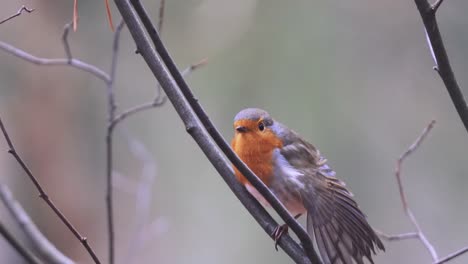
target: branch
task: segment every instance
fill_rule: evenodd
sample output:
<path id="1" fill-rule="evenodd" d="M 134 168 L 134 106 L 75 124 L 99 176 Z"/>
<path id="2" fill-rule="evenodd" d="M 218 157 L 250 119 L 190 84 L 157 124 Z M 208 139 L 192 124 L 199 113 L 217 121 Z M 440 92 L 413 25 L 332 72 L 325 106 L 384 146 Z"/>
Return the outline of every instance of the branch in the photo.
<path id="1" fill-rule="evenodd" d="M 402 204 L 404 210 L 406 214 L 410 219 L 417 232 L 414 232 L 396 235 L 388 235 L 380 231 L 376 231 L 381 237 L 389 241 L 395 241 L 409 239 L 419 239 L 430 253 L 434 263 L 436 264 L 448 262 L 448 261 L 468 252 L 468 247 L 465 247 L 455 252 L 450 254 L 443 258 L 439 258 L 437 253 L 435 249 L 429 241 L 424 233 L 415 217 L 412 212 L 408 204 L 404 190 L 403 185 L 401 178 L 401 168 L 403 163 L 407 158 L 411 154 L 418 149 L 423 141 L 427 136 L 432 129 L 435 123 L 435 120 L 432 120 L 415 141 L 400 157 L 397 162 L 395 173 L 399 189 L 400 197 Z"/>
<path id="2" fill-rule="evenodd" d="M 64 31 L 62 35 L 62 41 L 67 59 L 68 64 L 71 64 L 72 58 L 73 60 L 71 50 L 68 41 L 68 36 L 71 25 L 70 23 L 67 23 L 64 28 Z"/>
<path id="3" fill-rule="evenodd" d="M 436 18 L 436 12 L 444 0 L 438 0 L 431 6 L 427 0 L 415 0 L 415 3 L 418 9 L 424 24 L 429 47 L 433 56 L 435 63 L 434 69 L 438 72 L 441 78 L 444 83 L 454 105 L 467 131 L 468 131 L 468 108 L 465 99 L 452 70 L 448 57 L 438 26 Z"/>
<path id="4" fill-rule="evenodd" d="M 112 178 L 113 158 L 112 151 L 113 147 L 112 143 L 113 129 L 114 128 L 113 121 L 115 117 L 116 108 L 113 84 L 114 85 L 118 55 L 120 35 L 124 25 L 124 21 L 122 19 L 114 34 L 113 47 L 109 82 L 107 82 L 108 115 L 108 121 L 106 139 L 106 199 L 107 219 L 108 229 L 109 263 L 114 264 L 115 238 L 113 212 L 113 197 Z"/>
<path id="5" fill-rule="evenodd" d="M 128 0 L 115 0 L 116 4 L 126 23 L 134 39 L 140 53 L 159 82 L 182 120 L 188 132 L 196 142 L 220 175 L 249 212 L 270 236 L 277 224 L 256 199 L 252 197 L 242 185 L 235 179 L 231 165 L 225 159 L 203 126 L 192 108 L 195 100 L 192 96 L 186 96 L 181 90 L 188 92 L 180 84 L 173 79 L 173 76 L 177 76 L 181 79 L 180 73 L 173 73 L 174 69 L 170 70 L 171 66 L 166 62 L 167 70 L 163 62 L 152 47 L 144 32 L 144 28 L 139 21 L 135 12 Z M 312 255 L 311 259 L 313 263 L 321 263 L 313 248 L 309 237 L 305 231 L 286 210 L 267 188 L 237 157 L 227 144 L 225 144 L 230 151 L 230 157 L 236 159 L 238 168 L 243 166 L 241 171 L 244 175 L 249 176 L 249 180 L 256 183 L 254 186 L 268 199 L 275 209 L 281 208 L 279 212 L 283 219 L 289 219 L 286 222 L 293 230 L 299 234 L 308 255 L 305 255 L 304 250 L 286 234 L 280 239 L 279 244 L 292 259 L 298 263 L 312 263 L 308 257 Z M 159 54 L 163 60 L 169 55 L 161 53 L 162 42 L 161 45 L 157 45 Z M 148 31 L 152 33 L 152 37 L 158 39 L 156 29 Z M 206 129 L 213 131 L 214 127 L 209 127 L 205 125 Z M 143 15 L 143 21 L 151 24 L 148 18 L 145 20 Z M 298 228 L 302 230 L 302 233 L 298 232 Z"/>
<path id="6" fill-rule="evenodd" d="M 13 236 L 5 227 L 1 221 L 0 224 L 0 233 L 11 246 L 29 263 L 36 264 L 42 264 L 43 262 L 38 259 L 32 252 L 19 243 Z"/>
<path id="7" fill-rule="evenodd" d="M 86 237 L 83 237 L 78 231 L 65 216 L 58 208 L 55 204 L 49 197 L 39 182 L 21 158 L 17 152 L 11 140 L 0 117 L 0 128 L 8 145 L 9 149 L 8 151 L 16 160 L 26 173 L 38 191 L 39 193 L 39 197 L 43 199 L 46 203 L 54 212 L 73 234 L 82 244 L 93 259 L 95 263 L 100 263 L 94 251 L 89 244 Z"/>
<path id="8" fill-rule="evenodd" d="M 0 21 L 0 24 L 2 24 L 12 19 L 21 15 L 23 11 L 27 11 L 25 12 L 30 13 L 34 11 L 36 9 L 30 9 L 25 6 L 25 5 L 21 5 L 23 6 L 17 11 L 18 12 Z"/>
<path id="9" fill-rule="evenodd" d="M 182 92 L 185 99 L 189 102 L 190 106 L 209 134 L 227 157 L 236 167 L 263 196 L 278 214 L 293 231 L 298 237 L 301 242 L 305 252 L 313 263 L 319 263 L 319 258 L 315 251 L 310 237 L 305 230 L 287 210 L 283 205 L 273 194 L 268 188 L 240 159 L 234 152 L 229 145 L 224 139 L 210 120 L 208 116 L 196 99 L 185 81 L 181 75 L 161 40 L 157 31 L 144 8 L 139 0 L 130 0 L 135 10 L 150 36 L 158 54 L 161 58 L 179 88 Z"/>
<path id="10" fill-rule="evenodd" d="M 402 234 L 390 235 L 378 230 L 374 230 L 380 237 L 388 241 L 397 241 L 409 239 L 418 239 L 419 237 L 419 236 L 417 232 L 403 233 Z"/>
<path id="11" fill-rule="evenodd" d="M 161 32 L 163 27 L 164 18 L 165 10 L 165 0 L 161 0 L 160 3 L 159 14 L 158 27 L 158 31 Z"/>
<path id="12" fill-rule="evenodd" d="M 106 73 L 94 65 L 88 64 L 77 59 L 73 59 L 53 58 L 53 59 L 37 57 L 25 51 L 8 44 L 4 42 L 0 41 L 0 50 L 2 50 L 21 59 L 22 59 L 37 65 L 43 65 L 50 66 L 63 65 L 68 66 L 79 69 L 86 72 L 91 74 L 107 83 L 110 78 Z"/>
<path id="13" fill-rule="evenodd" d="M 426 237 L 415 217 L 409 207 L 406 198 L 401 178 L 401 167 L 406 158 L 416 150 L 427 136 L 435 124 L 435 120 L 432 120 L 429 124 L 423 131 L 413 144 L 401 155 L 397 162 L 395 173 L 399 189 L 400 197 L 404 210 L 406 214 L 410 219 L 416 231 L 417 236 L 419 239 L 430 253 L 434 261 L 437 261 L 438 257 L 437 252 L 429 241 Z"/>
<path id="14" fill-rule="evenodd" d="M 147 110 L 161 106 L 167 101 L 167 98 L 161 94 L 161 87 L 158 83 L 157 88 L 157 93 L 154 99 L 151 101 L 128 109 L 115 117 L 112 125 L 115 126 L 122 121 L 127 118 L 133 115 L 141 112 Z M 191 65 L 181 72 L 183 76 L 187 76 L 200 67 L 204 66 L 208 60 L 204 59 Z"/>
<path id="15" fill-rule="evenodd" d="M 21 228 L 33 245 L 38 249 L 39 253 L 47 263 L 73 264 L 74 262 L 57 249 L 41 232 L 30 218 L 29 216 L 19 203 L 14 199 L 11 192 L 6 185 L 0 185 L 0 198 L 13 217 L 15 221 Z"/>
<path id="16" fill-rule="evenodd" d="M 436 262 L 433 264 L 440 264 L 445 263 L 463 254 L 468 252 L 468 247 L 465 247 L 455 252 L 450 254 Z"/>

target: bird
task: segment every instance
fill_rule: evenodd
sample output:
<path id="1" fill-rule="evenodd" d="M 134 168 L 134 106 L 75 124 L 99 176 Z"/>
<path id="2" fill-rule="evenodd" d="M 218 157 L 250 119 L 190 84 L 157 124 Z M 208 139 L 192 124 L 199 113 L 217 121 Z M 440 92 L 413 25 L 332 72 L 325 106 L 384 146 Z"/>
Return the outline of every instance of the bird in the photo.
<path id="1" fill-rule="evenodd" d="M 385 251 L 385 247 L 361 210 L 343 181 L 339 180 L 317 148 L 302 138 L 299 134 L 273 119 L 265 110 L 254 108 L 247 108 L 239 112 L 234 119 L 234 136 L 231 142 L 231 147 L 238 156 L 262 181 L 281 202 L 289 212 L 297 217 L 307 213 L 306 224 L 306 229 L 311 239 L 315 237 L 317 248 L 324 264 L 363 264 L 366 257 L 370 263 L 374 263 L 372 257 L 378 249 Z M 266 206 L 270 205 L 265 199 L 249 182 L 237 168 L 233 165 L 236 178 L 257 200 Z M 277 228 L 274 235 L 276 244 L 279 238 L 287 228 L 285 224 L 286 229 Z"/>

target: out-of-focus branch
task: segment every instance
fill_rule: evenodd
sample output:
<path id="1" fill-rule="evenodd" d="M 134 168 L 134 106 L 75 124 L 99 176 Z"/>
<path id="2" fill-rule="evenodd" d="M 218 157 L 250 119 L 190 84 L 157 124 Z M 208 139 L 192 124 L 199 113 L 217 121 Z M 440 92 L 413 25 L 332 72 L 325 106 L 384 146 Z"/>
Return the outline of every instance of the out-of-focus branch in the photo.
<path id="1" fill-rule="evenodd" d="M 34 264 L 42 264 L 43 262 L 38 259 L 32 252 L 19 243 L 16 239 L 5 227 L 1 221 L 0 224 L 0 235 L 2 235 L 9 244 L 29 263 Z"/>
<path id="2" fill-rule="evenodd" d="M 379 235 L 383 238 L 389 241 L 396 241 L 408 239 L 419 239 L 430 253 L 433 260 L 433 263 L 438 264 L 447 262 L 467 252 L 468 252 L 468 247 L 463 248 L 442 258 L 439 258 L 437 252 L 424 233 L 409 206 L 405 194 L 401 177 L 401 170 L 403 163 L 407 158 L 410 155 L 417 150 L 423 141 L 427 136 L 435 124 L 435 119 L 428 124 L 421 134 L 415 141 L 398 159 L 395 171 L 395 177 L 396 177 L 399 189 L 400 197 L 404 211 L 409 218 L 417 232 L 406 233 L 395 235 L 388 235 L 382 232 L 376 230 Z"/>
<path id="3" fill-rule="evenodd" d="M 71 64 L 72 59 L 73 59 L 70 47 L 68 40 L 69 28 L 70 30 L 71 24 L 69 23 L 67 23 L 64 28 L 64 30 L 62 36 L 62 41 L 64 48 L 65 53 L 67 58 L 68 64 Z"/>
<path id="4" fill-rule="evenodd" d="M 158 31 L 161 32 L 163 27 L 164 18 L 165 10 L 165 0 L 161 0 L 160 2 L 159 13 L 158 27 Z"/>
<path id="5" fill-rule="evenodd" d="M 418 9 L 424 24 L 428 44 L 435 63 L 434 69 L 438 72 L 446 88 L 466 130 L 468 131 L 468 108 L 463 94 L 458 84 L 450 64 L 448 56 L 441 36 L 436 18 L 436 12 L 444 0 L 438 0 L 432 5 L 426 0 L 415 0 L 415 3 Z"/>
<path id="6" fill-rule="evenodd" d="M 251 214 L 270 236 L 277 224 L 266 211 L 246 190 L 243 186 L 239 184 L 235 178 L 230 164 L 226 161 L 218 148 L 203 127 L 205 127 L 209 130 L 215 128 L 202 125 L 191 105 L 187 100 L 194 102 L 196 98 L 185 95 L 181 90 L 183 90 L 179 83 L 173 79 L 173 70 L 168 69 L 172 67 L 166 63 L 167 70 L 165 66 L 164 55 L 160 50 L 162 43 L 160 43 L 158 50 L 160 57 L 158 56 L 145 35 L 144 29 L 137 17 L 137 14 L 130 4 L 128 0 L 115 0 L 116 4 L 126 23 L 136 43 L 139 52 L 143 57 L 151 70 L 156 77 L 184 123 L 188 132 L 194 139 L 212 164 L 238 198 Z M 263 190 L 262 194 L 269 199 L 270 203 L 281 206 L 284 210 L 280 212 L 283 217 L 289 216 L 292 221 L 285 221 L 296 232 L 298 227 L 303 230 L 301 241 L 303 241 L 305 235 L 308 240 L 304 246 L 308 255 L 304 251 L 290 236 L 285 235 L 280 239 L 279 244 L 292 259 L 298 263 L 311 263 L 312 261 L 308 258 L 311 254 L 315 256 L 311 258 L 314 263 L 321 263 L 312 246 L 310 239 L 305 231 L 286 210 L 267 188 L 264 184 L 262 188 L 254 185 L 259 191 Z M 237 158 L 238 164 L 242 164 L 246 170 L 241 170 L 247 177 L 247 170 L 253 178 L 248 180 L 256 181 L 262 184 L 258 178 L 243 164 L 226 144 L 234 157 Z M 153 37 L 158 37 L 156 29 L 153 26 L 149 31 Z M 152 24 L 146 16 L 146 23 Z M 182 78 L 176 68 L 178 76 Z M 168 55 L 166 51 L 166 60 Z"/>
<path id="7" fill-rule="evenodd" d="M 46 203 L 54 212 L 73 234 L 81 243 L 85 248 L 93 259 L 95 263 L 100 263 L 100 262 L 94 251 L 89 244 L 87 238 L 82 236 L 61 211 L 49 197 L 37 179 L 32 173 L 28 166 L 24 162 L 17 152 L 11 140 L 0 117 L 0 128 L 9 147 L 8 153 L 10 153 L 15 159 L 23 169 L 38 191 L 39 193 L 39 197 L 43 199 Z"/>
<path id="8" fill-rule="evenodd" d="M 24 5 L 17 11 L 18 12 L 0 21 L 0 24 L 2 24 L 12 19 L 21 15 L 23 11 L 27 11 L 25 12 L 30 13 L 34 11 L 36 9 L 30 9 L 28 8 Z"/>
<path id="9" fill-rule="evenodd" d="M 419 236 L 417 232 L 403 233 L 402 234 L 390 235 L 378 230 L 374 230 L 380 237 L 388 241 L 397 241 L 402 240 L 419 238 Z"/>
<path id="10" fill-rule="evenodd" d="M 164 104 L 167 98 L 160 92 L 161 87 L 157 83 L 157 93 L 155 97 L 152 101 L 130 108 L 118 115 L 113 119 L 113 126 L 115 126 L 122 121 L 127 118 L 133 115 L 143 111 L 158 107 Z M 191 65 L 181 72 L 183 76 L 187 76 L 197 69 L 201 67 L 207 63 L 207 59 L 203 59 L 196 63 Z"/>
<path id="11" fill-rule="evenodd" d="M 468 246 L 463 248 L 462 248 L 459 250 L 448 255 L 447 256 L 442 258 L 434 263 L 435 264 L 440 264 L 445 263 L 463 254 L 468 252 Z"/>
<path id="12" fill-rule="evenodd" d="M 437 261 L 438 257 L 437 253 L 432 244 L 431 244 L 422 230 L 419 224 L 408 205 L 405 194 L 401 177 L 401 169 L 402 165 L 406 158 L 416 150 L 427 136 L 435 124 L 435 119 L 429 123 L 429 124 L 423 131 L 413 144 L 401 155 L 397 162 L 395 173 L 399 189 L 400 197 L 404 210 L 406 214 L 410 219 L 416 231 L 417 236 L 419 240 L 423 243 L 426 248 L 430 253 L 434 261 Z"/>
<path id="13" fill-rule="evenodd" d="M 435 120 L 432 120 L 429 124 L 423 131 L 421 134 L 415 141 L 399 158 L 396 165 L 395 174 L 399 188 L 400 197 L 404 208 L 405 212 L 409 209 L 402 183 L 401 178 L 401 167 L 406 158 L 416 150 L 427 136 L 433 127 L 435 123 Z"/>
<path id="14" fill-rule="evenodd" d="M 112 169 L 113 167 L 113 147 L 112 140 L 114 128 L 113 121 L 115 119 L 116 107 L 114 91 L 114 82 L 115 80 L 117 63 L 119 47 L 120 35 L 124 25 L 124 21 L 121 20 L 114 34 L 111 64 L 110 71 L 110 78 L 107 84 L 108 116 L 108 121 L 106 139 L 106 201 L 107 217 L 108 231 L 109 263 L 113 264 L 115 256 L 114 252 L 115 250 L 115 234 L 114 230 L 113 207 Z"/>
<path id="15" fill-rule="evenodd" d="M 73 264 L 74 262 L 57 249 L 42 233 L 37 227 L 26 212 L 18 202 L 14 198 L 11 192 L 6 185 L 0 185 L 0 198 L 16 222 L 29 239 L 33 245 L 39 252 L 39 253 L 46 263 L 57 264 Z"/>
<path id="16" fill-rule="evenodd" d="M 27 52 L 4 42 L 0 41 L 0 50 L 2 50 L 21 59 L 22 59 L 37 65 L 42 65 L 51 66 L 62 65 L 73 67 L 89 73 L 93 75 L 107 83 L 110 79 L 109 75 L 97 67 L 74 58 L 70 59 L 56 58 L 48 59 L 50 58 L 45 58 L 37 57 Z"/>

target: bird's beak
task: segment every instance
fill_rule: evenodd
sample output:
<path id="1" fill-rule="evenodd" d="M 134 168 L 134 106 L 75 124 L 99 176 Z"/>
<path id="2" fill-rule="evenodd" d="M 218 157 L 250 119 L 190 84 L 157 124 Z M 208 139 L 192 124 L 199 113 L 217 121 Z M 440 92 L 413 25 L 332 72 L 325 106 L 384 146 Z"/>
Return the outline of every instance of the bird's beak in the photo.
<path id="1" fill-rule="evenodd" d="M 243 133 L 247 132 L 247 128 L 243 126 L 238 126 L 234 129 L 238 132 Z"/>

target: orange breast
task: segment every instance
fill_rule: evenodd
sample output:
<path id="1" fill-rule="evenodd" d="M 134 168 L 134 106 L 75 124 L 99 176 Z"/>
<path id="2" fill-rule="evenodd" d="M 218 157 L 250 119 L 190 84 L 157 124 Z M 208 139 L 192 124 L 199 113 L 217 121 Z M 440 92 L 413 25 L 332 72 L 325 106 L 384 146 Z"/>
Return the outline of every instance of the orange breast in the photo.
<path id="1" fill-rule="evenodd" d="M 273 174 L 273 149 L 283 146 L 281 142 L 272 132 L 266 131 L 261 134 L 253 132 L 251 133 L 237 133 L 232 141 L 232 148 L 237 154 L 256 175 L 268 186 L 271 182 Z M 236 177 L 244 185 L 248 183 L 248 182 L 244 175 L 238 171 L 238 169 L 234 167 Z"/>

